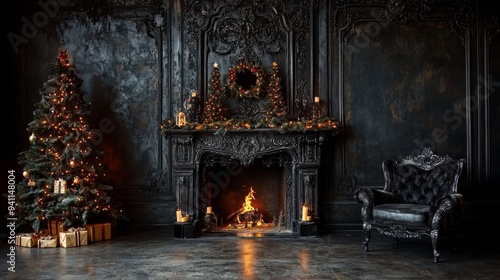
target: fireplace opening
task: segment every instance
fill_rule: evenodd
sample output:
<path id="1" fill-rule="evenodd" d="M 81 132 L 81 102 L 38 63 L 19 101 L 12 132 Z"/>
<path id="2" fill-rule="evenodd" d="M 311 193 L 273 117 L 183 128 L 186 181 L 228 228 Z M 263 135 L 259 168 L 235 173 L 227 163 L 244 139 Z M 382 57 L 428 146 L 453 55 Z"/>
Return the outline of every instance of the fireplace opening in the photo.
<path id="1" fill-rule="evenodd" d="M 209 232 L 243 232 L 247 231 L 260 232 L 288 232 L 286 218 L 287 214 L 286 168 L 277 164 L 268 164 L 259 159 L 248 166 L 243 166 L 236 160 L 231 160 L 223 164 L 217 163 L 204 167 L 202 187 L 203 197 L 202 201 L 207 210 L 204 221 L 204 231 Z"/>

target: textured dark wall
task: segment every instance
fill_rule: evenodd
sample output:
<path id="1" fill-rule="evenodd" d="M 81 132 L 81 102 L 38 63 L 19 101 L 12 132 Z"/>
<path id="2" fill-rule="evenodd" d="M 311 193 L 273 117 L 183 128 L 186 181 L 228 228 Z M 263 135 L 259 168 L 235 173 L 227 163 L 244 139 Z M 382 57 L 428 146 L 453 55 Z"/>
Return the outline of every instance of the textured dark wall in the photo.
<path id="1" fill-rule="evenodd" d="M 402 25 L 398 23 L 389 23 L 380 27 L 380 33 L 371 37 L 364 47 L 352 52 L 347 51 L 344 58 L 344 109 L 345 117 L 344 126 L 350 132 L 346 137 L 346 168 L 351 171 L 359 185 L 376 185 L 384 180 L 378 165 L 386 158 L 395 158 L 419 152 L 426 146 L 430 146 L 438 153 L 446 153 L 453 157 L 465 157 L 467 148 L 466 127 L 460 112 L 465 110 L 465 54 L 464 47 L 458 37 L 453 35 L 446 24 L 440 23 L 416 23 L 409 25 Z M 357 25 L 356 31 L 360 33 L 354 36 L 350 44 L 369 30 L 371 22 Z"/>
<path id="2" fill-rule="evenodd" d="M 27 20 L 33 22 L 34 14 L 47 12 L 34 1 L 22 1 L 17 10 L 18 18 L 6 31 L 26 37 L 26 41 L 15 48 L 9 43 L 12 74 L 11 86 L 14 96 L 7 106 L 12 118 L 9 128 L 10 149 L 5 154 L 7 168 L 20 168 L 16 162 L 17 153 L 28 147 L 26 126 L 32 119 L 33 104 L 39 100 L 38 90 L 47 78 L 47 64 L 55 61 L 58 48 L 68 49 L 84 82 L 86 100 L 92 104 L 92 126 L 102 132 L 102 145 L 113 173 L 115 185 L 114 194 L 123 201 L 133 224 L 167 224 L 174 222 L 175 198 L 170 181 L 169 144 L 159 132 L 159 122 L 174 115 L 191 89 L 198 89 L 205 95 L 212 64 L 218 62 L 224 74 L 238 56 L 251 53 L 270 69 L 272 60 L 279 62 L 291 111 L 297 111 L 296 100 L 320 96 L 324 112 L 341 121 L 343 130 L 325 150 L 320 185 L 322 223 L 328 228 L 360 228 L 359 206 L 352 200 L 352 193 L 357 186 L 383 186 L 381 163 L 384 158 L 395 158 L 416 152 L 424 145 L 434 146 L 437 152 L 468 159 L 459 190 L 466 191 L 471 215 L 475 215 L 474 204 L 480 209 L 498 206 L 499 201 L 490 194 L 498 192 L 500 163 L 500 100 L 499 96 L 500 70 L 498 11 L 490 1 L 443 1 L 438 4 L 394 6 L 400 1 L 330 1 L 326 0 L 268 1 L 152 1 L 99 1 L 103 7 L 90 9 L 77 1 L 61 1 L 57 12 L 49 14 L 47 22 L 39 22 L 29 38 L 22 32 Z M 263 26 L 249 24 L 247 9 L 257 9 L 260 20 L 268 20 Z M 246 34 L 226 34 L 227 30 L 253 31 Z M 233 45 L 221 44 L 231 38 L 239 38 Z M 219 29 L 221 23 L 227 23 L 232 29 Z"/>

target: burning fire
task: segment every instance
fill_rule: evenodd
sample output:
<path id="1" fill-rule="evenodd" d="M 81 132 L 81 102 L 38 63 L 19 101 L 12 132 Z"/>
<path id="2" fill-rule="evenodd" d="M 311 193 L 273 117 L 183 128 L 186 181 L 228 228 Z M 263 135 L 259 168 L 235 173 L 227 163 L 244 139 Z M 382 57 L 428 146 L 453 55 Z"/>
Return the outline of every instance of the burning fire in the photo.
<path id="1" fill-rule="evenodd" d="M 252 226 L 250 227 L 261 226 L 263 223 L 262 216 L 257 209 L 252 206 L 252 200 L 255 200 L 255 195 L 254 197 L 255 192 L 251 186 L 249 192 L 245 197 L 245 201 L 243 203 L 241 208 L 229 216 L 228 219 L 233 221 L 231 223 L 234 228 L 238 225 L 242 225 L 245 227 Z"/>
<path id="2" fill-rule="evenodd" d="M 251 205 L 251 201 L 254 200 L 255 200 L 254 192 L 255 194 L 255 192 L 251 186 L 249 192 L 245 198 L 245 202 L 243 203 L 242 208 L 243 209 L 242 214 L 248 212 L 253 211 L 256 209 Z"/>

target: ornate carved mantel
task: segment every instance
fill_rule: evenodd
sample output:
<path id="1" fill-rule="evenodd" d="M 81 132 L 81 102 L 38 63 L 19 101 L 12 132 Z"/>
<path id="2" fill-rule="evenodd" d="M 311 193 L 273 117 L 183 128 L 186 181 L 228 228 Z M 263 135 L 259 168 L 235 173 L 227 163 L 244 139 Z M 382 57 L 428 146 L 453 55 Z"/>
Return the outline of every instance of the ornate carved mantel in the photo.
<path id="1" fill-rule="evenodd" d="M 313 217 L 318 220 L 318 173 L 321 160 L 321 147 L 333 133 L 329 131 L 314 131 L 281 133 L 277 130 L 267 129 L 229 130 L 223 135 L 215 135 L 213 131 L 205 131 L 172 129 L 164 133 L 169 141 L 172 154 L 171 162 L 172 166 L 172 182 L 175 188 L 178 208 L 191 214 L 195 220 L 202 220 L 207 203 L 204 194 L 204 179 L 202 175 L 208 166 L 212 166 L 216 163 L 228 166 L 227 172 L 229 176 L 231 172 L 230 162 L 235 160 L 244 166 L 248 166 L 259 160 L 267 165 L 277 164 L 284 167 L 286 171 L 286 219 L 287 229 L 298 232 L 294 222 L 300 220 L 301 205 L 307 204 L 313 211 Z"/>

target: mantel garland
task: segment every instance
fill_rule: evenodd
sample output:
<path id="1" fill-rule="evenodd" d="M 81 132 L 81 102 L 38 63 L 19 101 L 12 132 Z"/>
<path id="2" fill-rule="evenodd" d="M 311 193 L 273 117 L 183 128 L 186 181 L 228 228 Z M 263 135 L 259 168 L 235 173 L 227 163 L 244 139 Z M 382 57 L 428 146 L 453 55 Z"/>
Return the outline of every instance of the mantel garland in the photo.
<path id="1" fill-rule="evenodd" d="M 239 60 L 235 65 L 230 67 L 229 70 L 228 83 L 227 87 L 230 91 L 231 95 L 236 98 L 252 98 L 257 99 L 261 98 L 264 90 L 265 82 L 265 78 L 266 74 L 264 69 L 259 65 L 255 64 L 248 60 Z M 249 89 L 245 89 L 237 82 L 238 78 L 237 75 L 245 71 L 250 71 L 256 78 L 255 84 Z"/>
<path id="2" fill-rule="evenodd" d="M 267 89 L 269 102 L 273 102 L 272 106 L 266 106 L 266 114 L 258 117 L 238 118 L 220 118 L 221 112 L 226 110 L 220 100 L 223 88 L 229 89 L 232 96 L 239 99 L 250 98 L 258 99 L 262 97 L 262 93 L 266 90 L 267 79 L 265 70 L 259 65 L 246 60 L 239 60 L 236 64 L 229 69 L 228 85 L 225 88 L 220 86 L 218 65 L 215 62 L 212 74 L 211 85 L 211 97 L 205 105 L 205 114 L 209 115 L 209 118 L 205 117 L 202 122 L 194 121 L 189 121 L 180 125 L 173 119 L 166 119 L 160 125 L 161 134 L 167 134 L 172 130 L 180 130 L 195 131 L 211 130 L 217 135 L 224 135 L 228 130 L 255 129 L 268 129 L 278 131 L 282 133 L 293 132 L 301 132 L 323 130 L 329 130 L 332 134 L 336 134 L 340 132 L 340 127 L 338 122 L 335 118 L 327 117 L 301 118 L 296 120 L 293 117 L 287 120 L 284 115 L 287 111 L 279 111 L 285 109 L 281 95 L 281 88 L 277 74 L 278 66 L 276 62 L 273 62 L 273 69 Z M 250 71 L 256 77 L 256 81 L 251 89 L 245 90 L 237 81 L 237 73 L 241 73 L 244 71 Z"/>
<path id="3" fill-rule="evenodd" d="M 332 134 L 336 134 L 340 132 L 340 126 L 336 119 L 328 117 L 319 119 L 290 121 L 277 123 L 272 119 L 268 118 L 248 119 L 232 119 L 210 123 L 187 123 L 183 126 L 176 126 L 175 121 L 169 120 L 164 121 L 160 126 L 161 132 L 166 135 L 171 130 L 175 129 L 203 131 L 204 130 L 214 130 L 214 135 L 224 135 L 229 130 L 256 129 L 273 129 L 279 131 L 280 133 L 313 131 L 324 130 L 330 130 Z"/>

